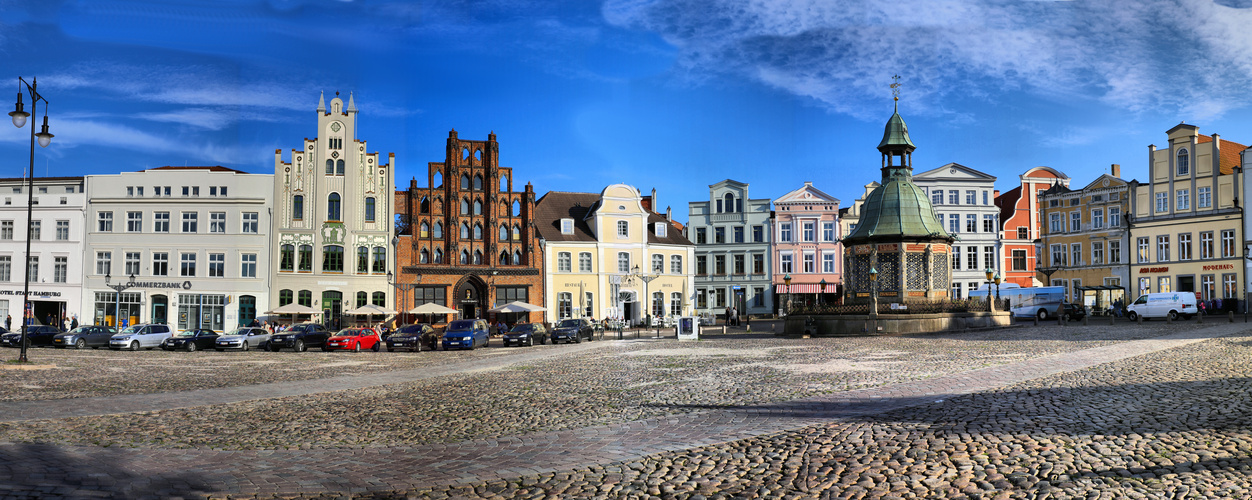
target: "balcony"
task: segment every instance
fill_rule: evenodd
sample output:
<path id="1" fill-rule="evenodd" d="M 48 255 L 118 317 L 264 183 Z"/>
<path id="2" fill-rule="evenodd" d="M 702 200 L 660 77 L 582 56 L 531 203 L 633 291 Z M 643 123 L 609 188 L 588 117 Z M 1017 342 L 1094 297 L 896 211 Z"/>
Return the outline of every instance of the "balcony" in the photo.
<path id="1" fill-rule="evenodd" d="M 710 217 L 710 221 L 716 223 L 735 222 L 739 222 L 743 223 L 746 222 L 746 213 L 740 212 L 734 213 L 724 213 L 712 214 Z"/>

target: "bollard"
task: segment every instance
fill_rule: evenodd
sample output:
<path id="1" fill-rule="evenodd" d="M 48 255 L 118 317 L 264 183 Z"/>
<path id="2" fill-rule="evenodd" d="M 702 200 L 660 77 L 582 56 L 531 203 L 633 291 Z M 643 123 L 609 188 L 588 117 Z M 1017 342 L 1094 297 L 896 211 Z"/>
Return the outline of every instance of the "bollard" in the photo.
<path id="1" fill-rule="evenodd" d="M 1082 320 L 1083 327 L 1084 326 L 1088 326 L 1089 322 L 1089 316 L 1084 316 Z"/>
<path id="2" fill-rule="evenodd" d="M 1141 325 L 1143 322 L 1143 316 L 1138 314 L 1136 314 L 1136 322 Z"/>
<path id="3" fill-rule="evenodd" d="M 1038 315 L 1035 315 L 1033 316 L 1034 326 L 1038 326 L 1039 324 L 1039 320 Z"/>
<path id="4" fill-rule="evenodd" d="M 721 333 L 722 335 L 726 335 L 726 330 L 727 328 L 724 324 L 721 328 Z"/>
<path id="5" fill-rule="evenodd" d="M 1234 312 L 1232 311 L 1228 311 L 1228 322 L 1230 323 L 1234 323 L 1235 321 L 1234 316 Z"/>
<path id="6" fill-rule="evenodd" d="M 1167 314 L 1165 318 L 1166 320 L 1166 324 L 1172 324 L 1172 316 L 1171 314 Z"/>
<path id="7" fill-rule="evenodd" d="M 1058 314 L 1057 318 L 1058 324 L 1058 326 L 1066 326 L 1066 322 L 1063 315 L 1059 314 Z"/>
<path id="8" fill-rule="evenodd" d="M 1205 314 L 1202 311 L 1197 314 L 1197 323 L 1199 324 L 1203 324 L 1204 322 L 1204 318 Z"/>
<path id="9" fill-rule="evenodd" d="M 1111 314 L 1110 316 L 1109 314 L 1110 325 L 1114 325 L 1115 324 L 1116 316 L 1115 314 Z"/>

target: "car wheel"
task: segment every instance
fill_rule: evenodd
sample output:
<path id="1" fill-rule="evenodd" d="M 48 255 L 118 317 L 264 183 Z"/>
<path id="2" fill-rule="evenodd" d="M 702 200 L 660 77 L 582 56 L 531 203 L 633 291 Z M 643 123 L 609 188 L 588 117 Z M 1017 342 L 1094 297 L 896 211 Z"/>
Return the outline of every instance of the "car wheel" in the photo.
<path id="1" fill-rule="evenodd" d="M 372 348 L 373 352 L 380 352 L 381 350 L 381 343 L 375 343 L 373 347 Z"/>
<path id="2" fill-rule="evenodd" d="M 1071 315 L 1068 313 L 1067 313 L 1063 315 L 1063 317 L 1064 321 L 1068 322 L 1073 320 Z"/>
<path id="3" fill-rule="evenodd" d="M 138 341 L 132 341 L 132 342 L 129 347 L 131 351 L 138 351 L 140 347 L 140 345 Z"/>
<path id="4" fill-rule="evenodd" d="M 308 349 L 303 340 L 297 339 L 293 345 L 294 352 L 304 352 Z"/>
<path id="5" fill-rule="evenodd" d="M 1178 313 L 1175 311 L 1171 310 L 1168 314 L 1169 319 L 1172 321 L 1176 321 L 1178 318 Z"/>
<path id="6" fill-rule="evenodd" d="M 1039 320 L 1046 320 L 1048 315 L 1046 310 L 1045 309 L 1041 309 L 1037 312 L 1037 316 Z"/>
<path id="7" fill-rule="evenodd" d="M 324 344 L 321 348 L 322 351 L 325 352 L 329 352 L 330 350 L 329 346 Z"/>
<path id="8" fill-rule="evenodd" d="M 248 351 L 249 349 L 249 343 L 246 339 L 240 344 L 242 345 L 241 350 L 244 351 Z"/>
<path id="9" fill-rule="evenodd" d="M 186 344 L 185 348 L 187 352 L 193 352 L 197 350 L 197 347 L 194 341 L 190 341 Z"/>
<path id="10" fill-rule="evenodd" d="M 75 347 L 78 349 L 85 349 L 87 346 L 86 340 L 79 338 L 75 343 Z"/>
<path id="11" fill-rule="evenodd" d="M 361 347 L 359 342 L 353 345 L 353 352 L 359 352 L 361 351 Z"/>
<path id="12" fill-rule="evenodd" d="M 214 349 L 218 352 L 222 352 L 225 350 L 221 348 L 216 348 Z"/>
<path id="13" fill-rule="evenodd" d="M 1132 311 L 1131 311 L 1126 314 L 1127 318 L 1131 321 L 1136 321 L 1138 316 L 1136 312 Z"/>

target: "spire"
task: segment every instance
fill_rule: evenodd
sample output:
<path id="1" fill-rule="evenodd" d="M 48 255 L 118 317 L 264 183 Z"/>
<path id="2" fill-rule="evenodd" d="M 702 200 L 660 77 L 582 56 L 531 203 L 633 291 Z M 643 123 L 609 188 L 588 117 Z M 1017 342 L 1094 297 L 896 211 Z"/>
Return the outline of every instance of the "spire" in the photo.
<path id="1" fill-rule="evenodd" d="M 917 148 L 911 141 L 908 134 L 907 126 L 898 112 L 898 106 L 900 87 L 900 75 L 894 75 L 892 78 L 893 82 L 890 86 L 892 90 L 894 105 L 893 115 L 886 124 L 883 138 L 877 149 L 886 154 L 890 151 L 897 151 L 904 150 L 903 153 L 910 153 Z"/>
<path id="2" fill-rule="evenodd" d="M 352 112 L 356 112 L 357 110 L 354 103 L 354 98 L 353 93 L 350 92 L 350 96 L 347 111 L 351 113 Z"/>
<path id="3" fill-rule="evenodd" d="M 324 92 L 321 92 L 319 96 L 319 103 L 317 109 L 318 112 L 320 112 L 324 113 L 326 108 L 325 109 Z"/>

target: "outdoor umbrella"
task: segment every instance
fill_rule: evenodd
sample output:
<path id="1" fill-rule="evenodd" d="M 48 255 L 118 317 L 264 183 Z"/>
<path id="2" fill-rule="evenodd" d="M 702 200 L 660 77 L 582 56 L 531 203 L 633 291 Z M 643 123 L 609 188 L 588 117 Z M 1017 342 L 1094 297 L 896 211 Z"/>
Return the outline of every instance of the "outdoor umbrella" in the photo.
<path id="1" fill-rule="evenodd" d="M 408 311 L 411 314 L 459 314 L 459 311 L 434 303 L 426 303 Z"/>
<path id="2" fill-rule="evenodd" d="M 367 304 L 360 307 L 350 310 L 344 312 L 344 314 L 353 315 L 388 315 L 395 314 L 397 311 L 371 304 Z"/>
<path id="3" fill-rule="evenodd" d="M 540 311 L 546 311 L 546 308 L 519 301 L 514 301 L 489 310 L 489 312 L 504 313 L 516 313 Z"/>

